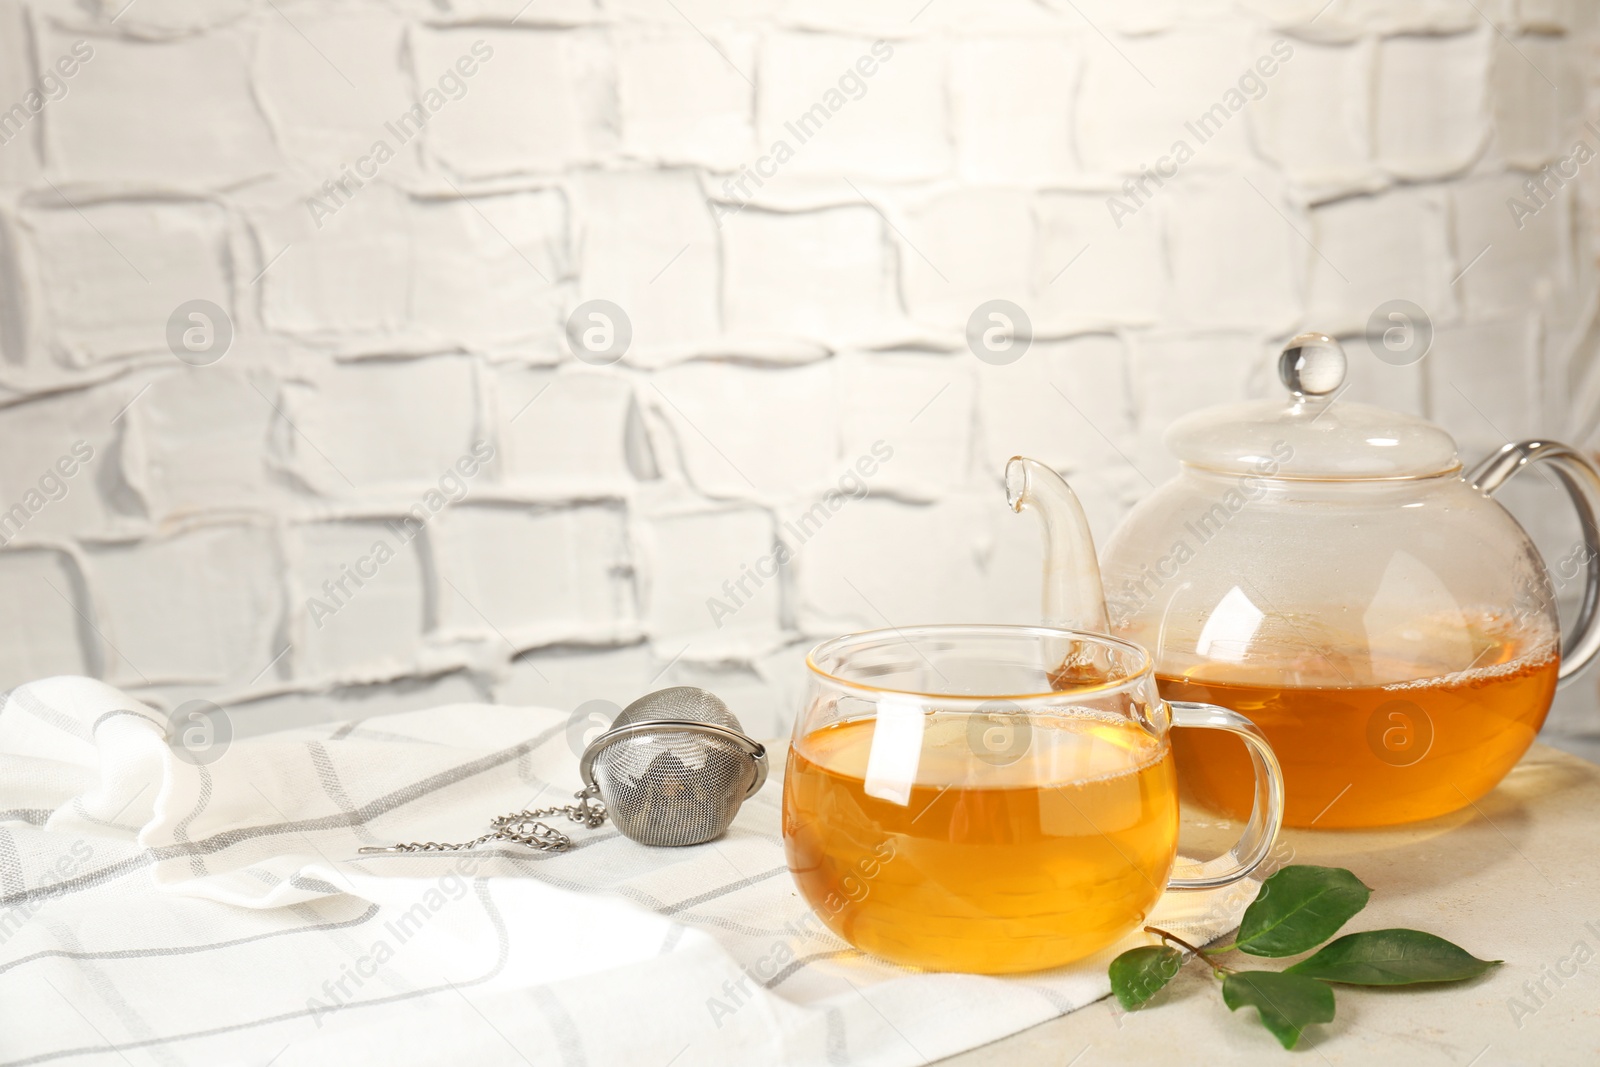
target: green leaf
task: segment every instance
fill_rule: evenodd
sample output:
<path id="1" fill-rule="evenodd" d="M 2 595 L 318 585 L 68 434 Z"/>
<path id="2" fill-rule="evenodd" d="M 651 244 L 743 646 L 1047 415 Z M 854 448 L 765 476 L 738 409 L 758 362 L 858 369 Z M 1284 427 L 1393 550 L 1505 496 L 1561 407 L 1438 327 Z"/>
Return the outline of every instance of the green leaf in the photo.
<path id="1" fill-rule="evenodd" d="M 1338 938 L 1310 957 L 1288 968 L 1285 973 L 1299 974 L 1326 981 L 1357 985 L 1386 986 L 1430 982 L 1458 981 L 1478 976 L 1503 961 L 1478 959 L 1447 940 L 1424 932 L 1406 929 L 1386 929 L 1354 933 Z"/>
<path id="2" fill-rule="evenodd" d="M 1139 947 L 1122 953 L 1110 963 L 1109 972 L 1112 989 L 1118 1000 L 1126 1010 L 1134 1010 L 1150 999 L 1179 971 L 1183 957 L 1179 950 L 1163 945 Z"/>
<path id="3" fill-rule="evenodd" d="M 1292 864 L 1278 871 L 1265 881 L 1255 901 L 1245 911 L 1235 946 L 1241 951 L 1261 957 L 1284 957 L 1308 951 L 1330 938 L 1347 921 L 1365 907 L 1371 891 L 1347 869 Z"/>
<path id="4" fill-rule="evenodd" d="M 1293 1049 L 1306 1025 L 1333 1021 L 1335 1013 L 1334 993 L 1329 986 L 1315 979 L 1285 972 L 1246 971 L 1229 974 L 1224 980 L 1222 990 L 1224 1001 L 1231 1011 L 1244 1006 L 1256 1007 L 1262 1025 L 1276 1037 L 1285 1049 Z"/>

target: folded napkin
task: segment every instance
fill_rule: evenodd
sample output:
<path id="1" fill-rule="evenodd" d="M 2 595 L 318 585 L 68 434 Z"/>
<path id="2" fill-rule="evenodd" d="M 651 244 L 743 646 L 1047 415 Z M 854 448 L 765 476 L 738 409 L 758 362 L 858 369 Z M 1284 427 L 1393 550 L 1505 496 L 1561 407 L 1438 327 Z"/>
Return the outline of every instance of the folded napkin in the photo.
<path id="1" fill-rule="evenodd" d="M 268 1064 L 508 1063 L 580 1065 L 921 1064 L 983 1044 L 1091 1003 L 1107 993 L 1106 961 L 1144 936 L 1074 967 L 1017 978 L 918 973 L 861 955 L 813 919 L 786 872 L 779 830 L 780 766 L 722 839 L 687 849 L 647 849 L 616 833 L 551 819 L 576 842 L 569 853 L 539 854 L 514 846 L 451 854 L 357 856 L 361 845 L 477 837 L 495 813 L 568 802 L 579 781 L 562 711 L 466 704 L 232 741 L 209 762 L 187 759 L 166 742 L 167 718 L 115 689 L 85 678 L 53 678 L 10 691 L 0 715 L 0 1064 Z M 1202 943 L 1233 927 L 1249 886 L 1231 892 L 1168 894 L 1152 921 Z"/>

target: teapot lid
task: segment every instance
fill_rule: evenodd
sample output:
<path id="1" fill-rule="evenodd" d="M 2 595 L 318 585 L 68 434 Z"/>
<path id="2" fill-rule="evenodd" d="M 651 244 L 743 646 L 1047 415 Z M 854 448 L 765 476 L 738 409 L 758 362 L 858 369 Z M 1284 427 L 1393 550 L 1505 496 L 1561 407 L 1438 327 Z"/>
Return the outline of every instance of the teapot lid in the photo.
<path id="1" fill-rule="evenodd" d="M 1327 334 L 1307 332 L 1293 337 L 1279 355 L 1278 375 L 1291 394 L 1288 401 L 1262 400 L 1205 409 L 1177 420 L 1166 433 L 1166 445 L 1183 464 L 1214 471 L 1294 479 L 1379 479 L 1426 477 L 1459 469 L 1455 440 L 1441 428 L 1421 418 L 1369 405 L 1339 400 L 1348 363 L 1341 344 Z"/>

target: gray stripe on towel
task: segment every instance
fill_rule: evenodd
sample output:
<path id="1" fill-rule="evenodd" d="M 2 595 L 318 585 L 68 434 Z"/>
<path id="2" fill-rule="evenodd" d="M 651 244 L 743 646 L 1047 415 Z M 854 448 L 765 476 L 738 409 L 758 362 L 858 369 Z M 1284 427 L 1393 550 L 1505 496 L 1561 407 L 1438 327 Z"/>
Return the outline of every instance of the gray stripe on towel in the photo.
<path id="1" fill-rule="evenodd" d="M 523 753 L 540 747 L 551 738 L 564 732 L 566 724 L 558 724 L 528 741 L 436 774 L 403 787 L 358 808 L 354 812 L 232 830 L 195 842 L 154 847 L 137 856 L 62 882 L 48 888 L 49 896 L 63 895 L 89 888 L 155 862 L 191 855 L 204 855 L 222 851 L 240 842 L 281 835 L 347 827 L 367 821 L 516 759 Z M 44 891 L 32 890 L 0 897 L 0 907 L 15 906 Z"/>
<path id="2" fill-rule="evenodd" d="M 296 934 L 351 928 L 365 924 L 378 915 L 378 904 L 371 904 L 364 912 L 355 918 L 268 932 L 220 942 L 185 946 L 94 951 L 44 950 L 0 964 L 0 974 L 36 960 L 47 958 L 119 960 L 181 956 L 235 947 L 258 941 Z"/>
<path id="3" fill-rule="evenodd" d="M 315 1016 L 326 1008 L 307 1008 L 228 1025 L 145 1040 L 123 1042 L 116 1045 L 95 1045 L 66 1048 L 1 1063 L 0 1067 L 25 1067 L 70 1057 L 113 1051 L 121 1053 L 131 1049 L 146 1048 L 247 1030 L 276 1023 Z M 347 1003 L 338 1007 L 339 1011 L 376 1006 L 418 999 L 449 991 L 455 992 L 491 981 L 503 970 L 509 955 L 508 933 L 503 919 L 494 905 L 483 880 L 479 879 L 474 881 L 477 894 L 496 930 L 500 948 L 497 960 L 487 973 L 471 980 L 430 987 L 406 993 Z"/>

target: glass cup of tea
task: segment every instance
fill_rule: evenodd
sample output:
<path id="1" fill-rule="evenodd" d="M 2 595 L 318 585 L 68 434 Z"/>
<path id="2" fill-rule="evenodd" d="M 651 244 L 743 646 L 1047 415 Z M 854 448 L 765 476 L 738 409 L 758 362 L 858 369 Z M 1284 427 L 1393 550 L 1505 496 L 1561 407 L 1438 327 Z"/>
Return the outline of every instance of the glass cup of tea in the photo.
<path id="1" fill-rule="evenodd" d="M 1283 818 L 1284 788 L 1278 761 L 1260 732 L 1243 715 L 1211 705 L 1164 701 L 1157 689 L 1151 657 L 1142 647 L 1110 636 L 1040 626 L 936 625 L 852 634 L 823 643 L 810 652 L 808 702 L 795 724 L 783 789 L 783 830 L 788 865 L 803 896 L 826 924 L 851 945 L 893 962 L 933 970 L 999 974 L 1040 970 L 1077 961 L 1114 944 L 1144 922 L 1165 889 L 1212 889 L 1244 879 L 1268 856 Z M 1169 734 L 1173 725 L 1221 730 L 1239 736 L 1251 754 L 1255 779 L 1254 807 L 1237 844 L 1219 860 L 1191 867 L 1177 864 L 1179 809 Z"/>

